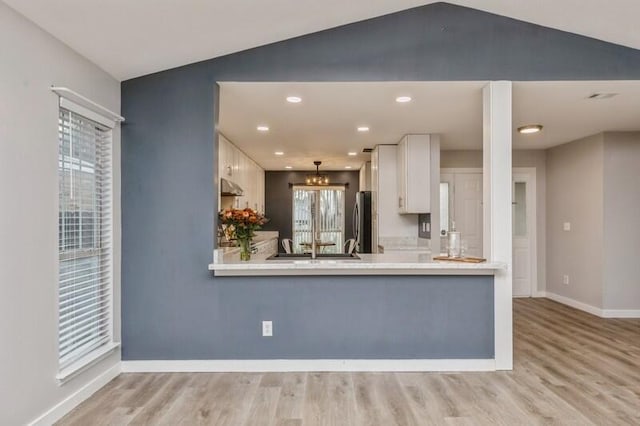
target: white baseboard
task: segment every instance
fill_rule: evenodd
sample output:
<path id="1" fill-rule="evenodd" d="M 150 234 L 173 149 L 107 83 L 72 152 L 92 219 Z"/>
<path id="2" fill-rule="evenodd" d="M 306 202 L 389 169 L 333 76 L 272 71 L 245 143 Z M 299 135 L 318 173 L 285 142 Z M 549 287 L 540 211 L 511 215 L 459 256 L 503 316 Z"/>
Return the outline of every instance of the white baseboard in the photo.
<path id="1" fill-rule="evenodd" d="M 455 371 L 496 371 L 495 359 L 354 359 L 270 360 L 168 360 L 122 361 L 122 372 L 252 372 L 393 372 L 432 372 Z"/>
<path id="2" fill-rule="evenodd" d="M 122 364 L 118 363 L 79 389 L 71 395 L 50 409 L 45 413 L 30 423 L 31 426 L 48 426 L 53 424 L 59 420 L 92 395 L 120 374 Z"/>
<path id="3" fill-rule="evenodd" d="M 546 297 L 550 299 L 560 303 L 583 311 L 597 316 L 602 317 L 602 309 L 579 301 L 577 301 L 568 297 L 549 292 L 546 292 Z"/>
<path id="4" fill-rule="evenodd" d="M 602 311 L 604 318 L 617 318 L 624 319 L 622 318 L 632 319 L 636 319 L 640 318 L 640 309 L 633 309 L 629 310 L 625 309 L 606 309 Z"/>
<path id="5" fill-rule="evenodd" d="M 640 310 L 630 310 L 608 309 L 603 309 L 563 296 L 547 291 L 545 297 L 568 306 L 578 309 L 602 318 L 640 318 Z"/>
<path id="6" fill-rule="evenodd" d="M 534 298 L 543 298 L 547 297 L 547 295 L 546 291 L 535 291 L 532 295 L 531 297 Z"/>

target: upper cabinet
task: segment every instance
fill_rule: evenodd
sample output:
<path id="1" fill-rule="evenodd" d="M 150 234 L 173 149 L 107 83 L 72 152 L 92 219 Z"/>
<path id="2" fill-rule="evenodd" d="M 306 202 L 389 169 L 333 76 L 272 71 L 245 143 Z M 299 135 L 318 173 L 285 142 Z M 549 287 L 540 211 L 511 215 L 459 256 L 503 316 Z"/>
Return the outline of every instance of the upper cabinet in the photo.
<path id="1" fill-rule="evenodd" d="M 421 134 L 405 135 L 398 144 L 397 151 L 397 176 L 398 196 L 397 205 L 399 214 L 417 214 L 430 213 L 432 205 L 431 198 L 433 176 L 439 175 L 439 139 L 438 135 Z"/>
<path id="2" fill-rule="evenodd" d="M 359 191 L 371 191 L 372 186 L 371 183 L 371 168 L 372 162 L 367 160 L 361 167 L 359 173 Z"/>
<path id="3" fill-rule="evenodd" d="M 237 208 L 250 208 L 264 213 L 264 180 L 265 176 L 264 171 L 260 166 L 221 134 L 219 134 L 218 143 L 218 155 L 219 177 L 233 182 L 243 190 L 243 196 L 228 197 L 225 206 Z"/>

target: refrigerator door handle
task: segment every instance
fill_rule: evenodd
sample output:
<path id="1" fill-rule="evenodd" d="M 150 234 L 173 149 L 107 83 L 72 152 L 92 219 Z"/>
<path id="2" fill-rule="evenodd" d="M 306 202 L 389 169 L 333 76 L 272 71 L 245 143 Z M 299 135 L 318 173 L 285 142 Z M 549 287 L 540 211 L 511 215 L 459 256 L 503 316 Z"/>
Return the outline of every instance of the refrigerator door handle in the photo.
<path id="1" fill-rule="evenodd" d="M 356 240 L 356 245 L 359 241 L 359 225 L 360 227 L 359 220 L 359 204 L 358 199 L 356 199 L 356 203 L 354 208 L 352 222 L 354 239 Z"/>

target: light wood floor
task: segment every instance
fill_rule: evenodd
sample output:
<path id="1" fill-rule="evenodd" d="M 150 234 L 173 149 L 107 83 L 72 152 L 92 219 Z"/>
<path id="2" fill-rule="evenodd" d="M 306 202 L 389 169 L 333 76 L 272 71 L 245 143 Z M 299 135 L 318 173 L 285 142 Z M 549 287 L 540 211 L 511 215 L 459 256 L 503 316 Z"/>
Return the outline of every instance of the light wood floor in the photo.
<path id="1" fill-rule="evenodd" d="M 545 299 L 519 299 L 514 301 L 515 364 L 513 372 L 467 373 L 273 373 L 122 374 L 63 419 L 60 425 L 137 425 L 141 424 L 186 425 L 268 425 L 279 426 L 310 425 L 528 425 L 532 424 L 609 425 L 640 425 L 640 320 L 601 319 Z"/>

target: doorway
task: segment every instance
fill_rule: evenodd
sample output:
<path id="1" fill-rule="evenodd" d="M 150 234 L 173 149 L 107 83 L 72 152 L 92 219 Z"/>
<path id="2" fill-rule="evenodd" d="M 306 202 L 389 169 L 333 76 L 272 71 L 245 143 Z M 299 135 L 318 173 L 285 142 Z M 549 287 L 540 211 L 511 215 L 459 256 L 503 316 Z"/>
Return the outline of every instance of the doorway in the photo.
<path id="1" fill-rule="evenodd" d="M 513 212 L 512 216 L 513 236 L 513 297 L 531 297 L 537 284 L 536 217 L 536 168 L 514 168 L 512 188 L 512 200 Z"/>
<path id="2" fill-rule="evenodd" d="M 449 231 L 455 230 L 461 232 L 465 254 L 469 256 L 482 257 L 482 234 L 483 230 L 482 215 L 482 199 L 483 195 L 482 176 L 482 169 L 468 168 L 470 169 L 441 169 L 441 191 L 448 191 L 447 195 L 441 192 L 441 205 L 447 203 L 449 211 L 447 219 L 441 217 L 441 224 L 442 228 L 440 234 L 445 240 L 441 246 L 446 242 L 446 237 Z"/>
<path id="3" fill-rule="evenodd" d="M 311 189 L 306 186 L 293 186 L 292 234 L 293 244 L 292 251 L 297 252 L 302 252 L 308 249 L 312 240 L 312 219 L 316 221 L 316 239 L 323 253 L 341 253 L 345 238 L 345 192 L 344 187 L 337 186 Z M 314 219 L 312 213 L 312 204 L 314 196 L 319 201 L 318 214 Z"/>
<path id="4" fill-rule="evenodd" d="M 442 168 L 440 194 L 441 200 L 441 226 L 440 233 L 444 248 L 448 232 L 454 228 L 461 233 L 463 242 L 467 245 L 466 255 L 482 257 L 482 232 L 483 228 L 482 205 L 483 190 L 482 185 L 482 168 Z M 536 201 L 536 168 L 514 168 L 512 188 L 513 220 L 513 297 L 531 297 L 537 285 Z"/>

